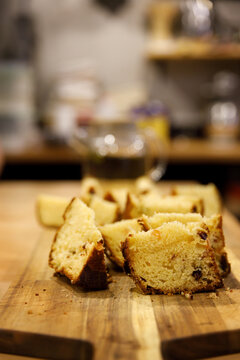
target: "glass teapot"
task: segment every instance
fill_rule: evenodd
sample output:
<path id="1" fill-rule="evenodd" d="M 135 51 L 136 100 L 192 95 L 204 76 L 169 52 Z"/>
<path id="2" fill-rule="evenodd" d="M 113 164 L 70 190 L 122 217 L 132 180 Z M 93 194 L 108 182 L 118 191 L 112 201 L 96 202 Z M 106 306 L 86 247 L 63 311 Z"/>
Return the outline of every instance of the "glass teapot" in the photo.
<path id="1" fill-rule="evenodd" d="M 94 123 L 78 127 L 72 139 L 71 144 L 78 153 L 85 156 L 83 167 L 84 176 L 91 176 L 103 179 L 134 179 L 140 176 L 149 175 L 154 181 L 158 181 L 164 174 L 166 167 L 166 150 L 164 145 L 154 132 L 153 129 L 147 128 L 141 129 L 136 122 L 107 122 L 105 123 Z"/>

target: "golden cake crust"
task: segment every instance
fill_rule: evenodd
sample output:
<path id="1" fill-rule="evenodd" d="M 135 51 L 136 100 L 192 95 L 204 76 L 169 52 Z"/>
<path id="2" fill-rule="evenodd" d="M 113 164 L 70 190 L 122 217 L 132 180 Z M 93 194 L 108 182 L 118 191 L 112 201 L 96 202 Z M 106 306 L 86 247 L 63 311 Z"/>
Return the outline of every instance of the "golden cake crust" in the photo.
<path id="1" fill-rule="evenodd" d="M 80 275 L 79 279 L 79 283 L 84 289 L 89 290 L 95 290 L 106 289 L 108 286 L 108 277 L 105 264 L 103 242 L 99 242 L 93 249 Z"/>
<path id="2" fill-rule="evenodd" d="M 49 266 L 53 268 L 57 273 L 66 276 L 70 280 L 72 284 L 78 284 L 87 290 L 95 290 L 106 289 L 108 286 L 108 275 L 105 263 L 104 252 L 103 239 L 99 240 L 96 244 L 92 243 L 87 259 L 80 272 L 78 277 L 74 278 L 67 268 L 63 267 L 60 271 L 56 271 L 53 261 L 53 257 L 54 245 L 57 241 L 58 235 L 64 225 L 64 223 L 56 232 L 51 248 L 49 256 Z M 63 216 L 65 222 L 67 212 L 70 210 L 72 205 L 76 198 L 73 198 L 69 204 Z"/>

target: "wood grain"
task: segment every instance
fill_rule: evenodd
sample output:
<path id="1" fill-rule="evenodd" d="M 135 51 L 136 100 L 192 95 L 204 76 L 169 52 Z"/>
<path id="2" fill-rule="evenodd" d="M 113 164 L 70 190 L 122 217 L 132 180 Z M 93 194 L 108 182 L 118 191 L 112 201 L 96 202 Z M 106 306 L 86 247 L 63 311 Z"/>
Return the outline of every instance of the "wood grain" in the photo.
<path id="1" fill-rule="evenodd" d="M 25 269 L 14 284 L 10 286 L 0 305 L 0 321 L 1 335 L 4 331 L 21 332 L 22 339 L 27 340 L 30 333 L 62 337 L 61 344 L 70 339 L 80 339 L 93 345 L 95 355 L 94 359 L 161 359 L 160 347 L 164 359 L 195 359 L 200 357 L 223 355 L 240 351 L 240 290 L 239 278 L 240 262 L 234 252 L 230 250 L 230 256 L 233 266 L 233 272 L 226 281 L 226 286 L 232 291 L 224 289 L 219 291 L 217 297 L 212 299 L 208 293 L 194 295 L 193 301 L 181 296 L 147 296 L 139 293 L 130 279 L 122 273 L 112 271 L 113 275 L 113 283 L 109 285 L 109 290 L 94 292 L 85 292 L 77 286 L 73 286 L 63 277 L 54 277 L 52 272 L 47 263 L 49 251 L 54 231 L 44 231 L 36 245 Z M 36 339 L 35 348 L 35 355 L 41 358 L 40 347 Z"/>

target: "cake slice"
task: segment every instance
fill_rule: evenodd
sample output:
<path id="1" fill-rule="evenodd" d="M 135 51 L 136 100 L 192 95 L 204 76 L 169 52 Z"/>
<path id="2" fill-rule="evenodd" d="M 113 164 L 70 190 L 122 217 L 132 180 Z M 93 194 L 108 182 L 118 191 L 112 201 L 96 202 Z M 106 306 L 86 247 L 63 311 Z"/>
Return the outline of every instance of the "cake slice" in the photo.
<path id="1" fill-rule="evenodd" d="M 139 217 L 143 214 L 150 216 L 157 212 L 164 213 L 198 213 L 203 214 L 203 203 L 201 199 L 197 197 L 193 196 L 158 196 L 155 194 L 150 193 L 150 194 L 143 197 L 138 197 L 132 194 L 128 194 L 126 206 L 123 216 L 126 219 Z"/>
<path id="2" fill-rule="evenodd" d="M 42 225 L 47 226 L 58 227 L 62 225 L 63 223 L 63 215 L 71 199 L 62 197 L 42 194 L 38 196 L 36 203 L 36 207 L 37 217 Z"/>
<path id="3" fill-rule="evenodd" d="M 213 215 L 210 217 L 203 217 L 199 214 L 178 214 L 170 213 L 168 214 L 158 213 L 150 217 L 143 215 L 139 220 L 141 224 L 145 230 L 154 229 L 160 226 L 165 222 L 178 221 L 184 224 L 196 223 L 197 222 L 205 223 L 208 229 L 208 237 L 210 246 L 212 247 L 215 255 L 215 259 L 221 276 L 224 277 L 230 272 L 230 266 L 225 248 L 225 242 L 223 230 L 222 225 L 222 216 L 218 214 L 219 215 Z"/>
<path id="4" fill-rule="evenodd" d="M 127 188 L 121 188 L 117 189 L 112 189 L 106 192 L 103 199 L 114 202 L 119 205 L 118 206 L 121 214 L 124 212 L 126 205 L 127 200 L 128 190 Z"/>
<path id="5" fill-rule="evenodd" d="M 146 232 L 140 232 L 133 234 L 129 234 L 122 246 L 122 250 L 125 261 L 124 266 L 125 271 L 130 275 L 135 282 L 138 288 L 145 294 L 156 294 L 161 293 L 166 294 L 189 293 L 214 290 L 223 286 L 222 280 L 219 273 L 215 260 L 214 253 L 209 243 L 208 236 L 205 225 L 195 224 L 195 227 L 186 225 L 176 221 L 172 222 L 166 223 L 156 229 L 150 230 Z"/>
<path id="6" fill-rule="evenodd" d="M 119 212 L 119 208 L 118 204 L 111 201 L 108 201 L 103 199 L 96 195 L 93 195 L 91 200 L 89 204 L 89 207 L 94 210 L 95 214 L 95 218 L 96 224 L 100 226 L 103 225 L 115 222 L 115 221 L 119 220 L 120 213 Z"/>
<path id="7" fill-rule="evenodd" d="M 137 195 L 138 194 L 145 194 L 150 192 L 156 190 L 156 185 L 153 180 L 152 180 L 147 176 L 142 176 L 138 178 L 137 178 L 135 182 L 135 187 Z"/>
<path id="8" fill-rule="evenodd" d="M 159 227 L 165 222 L 178 221 L 184 224 L 199 222 L 204 222 L 207 226 L 209 230 L 209 241 L 211 246 L 215 251 L 219 252 L 224 248 L 225 244 L 224 236 L 222 226 L 222 215 L 214 215 L 210 217 L 203 217 L 199 214 L 189 213 L 190 214 L 172 213 L 157 213 L 150 217 L 143 214 L 139 220 L 142 224 L 145 230 L 153 229 Z"/>
<path id="9" fill-rule="evenodd" d="M 124 260 L 121 249 L 121 243 L 125 241 L 126 238 L 129 233 L 134 233 L 143 230 L 143 228 L 137 219 L 132 219 L 128 220 L 124 220 L 116 222 L 112 224 L 108 224 L 98 228 L 101 231 L 106 249 L 106 253 L 109 259 L 119 267 L 123 267 L 124 263 Z"/>
<path id="10" fill-rule="evenodd" d="M 103 190 L 102 186 L 99 181 L 96 178 L 92 177 L 87 177 L 83 179 L 81 183 L 80 193 L 80 197 L 88 206 L 94 194 L 100 197 L 103 197 Z"/>
<path id="11" fill-rule="evenodd" d="M 51 249 L 49 257 L 49 264 L 55 271 L 57 273 L 64 275 L 69 278 L 72 284 L 78 283 L 86 289 L 92 290 L 103 289 L 107 288 L 107 273 L 104 258 L 104 251 L 102 235 L 95 225 L 95 216 L 93 210 L 89 208 L 78 198 L 74 198 L 68 206 L 64 215 L 64 222 L 56 234 Z"/>
<path id="12" fill-rule="evenodd" d="M 180 195 L 193 195 L 201 197 L 203 199 L 204 207 L 204 215 L 208 217 L 209 217 L 214 214 L 220 214 L 222 210 L 222 208 L 221 199 L 218 191 L 216 187 L 213 183 L 211 183 L 207 185 L 195 184 L 173 186 L 173 194 Z"/>

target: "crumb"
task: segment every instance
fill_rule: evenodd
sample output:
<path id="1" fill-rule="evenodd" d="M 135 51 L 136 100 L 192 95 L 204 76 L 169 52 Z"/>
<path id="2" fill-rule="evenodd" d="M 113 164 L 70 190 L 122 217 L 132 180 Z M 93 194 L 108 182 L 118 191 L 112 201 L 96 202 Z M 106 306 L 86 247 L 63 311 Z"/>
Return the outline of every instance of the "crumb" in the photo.
<path id="1" fill-rule="evenodd" d="M 39 296 L 39 293 L 35 293 L 35 296 Z"/>
<path id="2" fill-rule="evenodd" d="M 208 298 L 212 299 L 216 299 L 218 296 L 218 294 L 214 293 L 210 293 L 209 295 L 208 293 Z"/>
<path id="3" fill-rule="evenodd" d="M 193 300 L 193 296 L 192 293 L 189 293 L 181 292 L 181 295 L 185 297 L 186 299 Z"/>
<path id="4" fill-rule="evenodd" d="M 233 292 L 232 288 L 231 290 L 230 288 L 230 292 Z"/>
<path id="5" fill-rule="evenodd" d="M 28 310 L 27 314 L 28 313 L 29 314 L 33 314 L 33 311 L 32 310 Z"/>
<path id="6" fill-rule="evenodd" d="M 46 291 L 45 287 L 43 290 L 44 291 Z"/>

